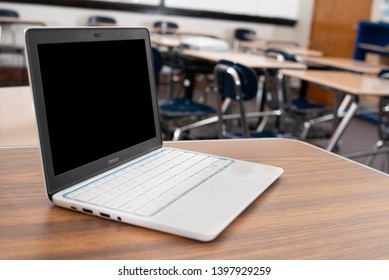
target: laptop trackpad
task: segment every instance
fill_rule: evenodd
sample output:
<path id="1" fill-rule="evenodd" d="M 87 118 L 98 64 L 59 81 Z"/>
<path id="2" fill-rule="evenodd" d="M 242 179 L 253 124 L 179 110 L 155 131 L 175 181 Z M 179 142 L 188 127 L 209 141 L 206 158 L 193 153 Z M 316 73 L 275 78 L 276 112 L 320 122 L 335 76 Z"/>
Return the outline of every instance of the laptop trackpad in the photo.
<path id="1" fill-rule="evenodd" d="M 235 203 L 240 201 L 248 195 L 256 186 L 255 182 L 246 181 L 242 181 L 242 179 L 237 179 L 230 177 L 215 177 L 203 186 L 199 187 L 198 189 L 194 190 L 193 194 L 197 197 L 204 199 L 220 202 L 231 204 Z"/>

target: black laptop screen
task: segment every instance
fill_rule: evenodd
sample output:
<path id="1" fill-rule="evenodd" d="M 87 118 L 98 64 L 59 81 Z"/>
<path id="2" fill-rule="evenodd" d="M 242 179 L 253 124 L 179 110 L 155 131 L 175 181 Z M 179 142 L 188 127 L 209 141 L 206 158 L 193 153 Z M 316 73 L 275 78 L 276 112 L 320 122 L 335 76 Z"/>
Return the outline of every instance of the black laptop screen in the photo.
<path id="1" fill-rule="evenodd" d="M 81 42 L 71 43 L 39 44 L 38 50 L 47 120 L 48 131 L 53 164 L 54 174 L 58 175 L 143 142 L 156 136 L 146 51 L 144 40 L 134 40 Z"/>

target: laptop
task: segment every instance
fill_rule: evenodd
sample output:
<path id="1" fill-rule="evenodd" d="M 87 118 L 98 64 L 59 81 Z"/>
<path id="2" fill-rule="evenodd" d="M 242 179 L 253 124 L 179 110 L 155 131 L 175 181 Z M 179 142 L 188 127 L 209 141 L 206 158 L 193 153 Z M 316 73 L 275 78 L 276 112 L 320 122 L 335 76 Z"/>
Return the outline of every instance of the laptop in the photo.
<path id="1" fill-rule="evenodd" d="M 201 241 L 210 241 L 217 237 L 232 221 L 284 172 L 280 167 L 264 165 L 228 158 L 163 147 L 158 109 L 158 102 L 149 31 L 143 27 L 38 27 L 27 29 L 25 35 L 29 74 L 35 109 L 46 192 L 49 199 L 57 206 L 110 220 L 147 228 Z"/>

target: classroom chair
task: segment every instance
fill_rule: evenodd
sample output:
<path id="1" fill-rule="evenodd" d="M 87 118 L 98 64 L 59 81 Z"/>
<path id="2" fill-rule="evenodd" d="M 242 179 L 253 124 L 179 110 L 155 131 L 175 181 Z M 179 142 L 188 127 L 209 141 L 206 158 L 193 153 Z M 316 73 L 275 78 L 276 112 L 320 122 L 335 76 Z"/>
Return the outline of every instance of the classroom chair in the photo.
<path id="1" fill-rule="evenodd" d="M 169 21 L 159 20 L 160 21 L 155 21 L 153 25 L 154 29 L 154 32 L 161 34 L 173 34 L 178 30 L 179 26 L 177 23 Z"/>
<path id="2" fill-rule="evenodd" d="M 0 9 L 0 17 L 8 17 L 19 18 L 19 13 L 17 11 L 8 9 Z"/>
<path id="3" fill-rule="evenodd" d="M 214 76 L 216 89 L 222 100 L 221 105 L 218 109 L 219 129 L 221 131 L 223 138 L 235 138 L 242 137 L 247 138 L 251 137 L 255 138 L 262 137 L 284 137 L 285 135 L 283 131 L 278 128 L 258 131 L 256 130 L 250 130 L 249 119 L 254 118 L 261 118 L 267 116 L 274 116 L 278 118 L 281 114 L 281 110 L 262 111 L 259 107 L 257 112 L 247 112 L 245 103 L 256 99 L 259 93 L 258 90 L 258 78 L 253 69 L 241 64 L 226 60 L 220 60 L 214 68 Z M 228 114 L 228 107 L 230 107 L 234 104 L 236 104 L 239 112 L 238 115 L 234 114 Z M 240 124 L 237 131 L 232 124 L 232 126 L 227 123 L 227 121 L 237 119 L 238 119 Z"/>
<path id="4" fill-rule="evenodd" d="M 240 42 L 243 41 L 253 41 L 255 38 L 256 34 L 255 30 L 246 28 L 237 28 L 236 30 L 235 28 L 234 35 L 233 48 L 235 51 L 239 51 L 240 47 Z"/>
<path id="5" fill-rule="evenodd" d="M 22 45 L 18 45 L 16 41 L 17 41 L 16 36 L 17 38 L 17 32 L 15 24 L 11 23 L 7 24 L 1 25 L 0 30 L 0 55 L 15 56 L 16 58 L 12 64 L 18 65 L 18 58 L 21 58 L 21 62 L 19 64 L 24 65 L 24 48 Z M 0 17 L 15 18 L 19 18 L 19 14 L 16 10 L 6 9 L 0 9 Z M 6 59 L 6 57 L 3 58 Z"/>
<path id="6" fill-rule="evenodd" d="M 99 26 L 112 25 L 116 25 L 117 23 L 116 19 L 112 17 L 107 16 L 93 15 L 88 18 L 88 25 L 93 26 Z"/>
<path id="7" fill-rule="evenodd" d="M 380 151 L 385 152 L 384 148 L 389 145 L 389 96 L 384 96 L 379 98 L 378 119 L 378 131 L 379 139 L 373 147 L 373 152 L 378 152 Z M 389 70 L 382 70 L 377 76 L 383 79 L 389 79 Z M 366 159 L 365 164 L 370 165 L 372 164 L 377 154 L 372 154 Z M 387 166 L 387 172 L 389 172 L 389 151 L 385 151 L 388 153 Z"/>
<path id="8" fill-rule="evenodd" d="M 178 98 L 170 97 L 172 98 L 159 99 L 159 111 L 161 118 L 161 125 L 164 136 L 167 139 L 175 141 L 179 140 L 184 137 L 190 138 L 190 130 L 202 127 L 209 124 L 215 123 L 217 114 L 216 109 L 206 104 L 200 103 L 188 98 Z M 152 47 L 152 51 L 154 64 L 154 69 L 157 81 L 160 79 L 158 77 L 163 67 L 164 63 L 163 57 L 157 48 Z M 212 121 L 209 121 L 211 117 L 216 118 Z"/>
<path id="9" fill-rule="evenodd" d="M 310 128 L 314 125 L 326 121 L 333 120 L 332 108 L 322 103 L 309 100 L 306 94 L 306 88 L 303 82 L 296 98 L 290 98 L 291 94 L 288 90 L 283 82 L 276 85 L 276 91 L 277 101 L 275 102 L 271 99 L 276 95 L 265 89 L 267 99 L 265 102 L 271 106 L 269 107 L 279 106 L 278 98 L 280 95 L 279 90 L 283 91 L 283 100 L 284 104 L 281 105 L 286 114 L 292 117 L 293 120 L 297 120 L 297 122 L 300 127 L 299 138 L 307 139 Z M 284 61 L 299 62 L 295 55 L 290 54 L 282 50 L 275 48 L 269 48 L 263 53 L 268 57 L 272 57 L 280 61 Z M 265 74 L 265 88 L 270 88 L 269 84 L 273 81 L 279 79 L 277 71 L 269 70 Z"/>

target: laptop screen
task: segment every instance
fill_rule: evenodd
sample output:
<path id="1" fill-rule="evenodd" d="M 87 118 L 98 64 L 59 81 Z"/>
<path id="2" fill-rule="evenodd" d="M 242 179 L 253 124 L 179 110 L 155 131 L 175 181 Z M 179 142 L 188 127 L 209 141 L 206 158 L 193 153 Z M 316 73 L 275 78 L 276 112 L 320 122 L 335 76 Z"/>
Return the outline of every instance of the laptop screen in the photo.
<path id="1" fill-rule="evenodd" d="M 126 41 L 109 41 L 45 44 L 38 45 L 38 50 L 50 142 L 54 171 L 55 176 L 142 142 L 151 138 L 155 137 L 155 129 L 144 40 L 128 40 Z"/>
<path id="2" fill-rule="evenodd" d="M 162 143 L 159 122 L 159 117 L 149 33 L 146 28 L 92 28 L 29 28 L 26 32 L 26 42 L 30 80 L 33 94 L 39 134 L 42 159 L 49 198 L 56 192 L 161 147 Z"/>

